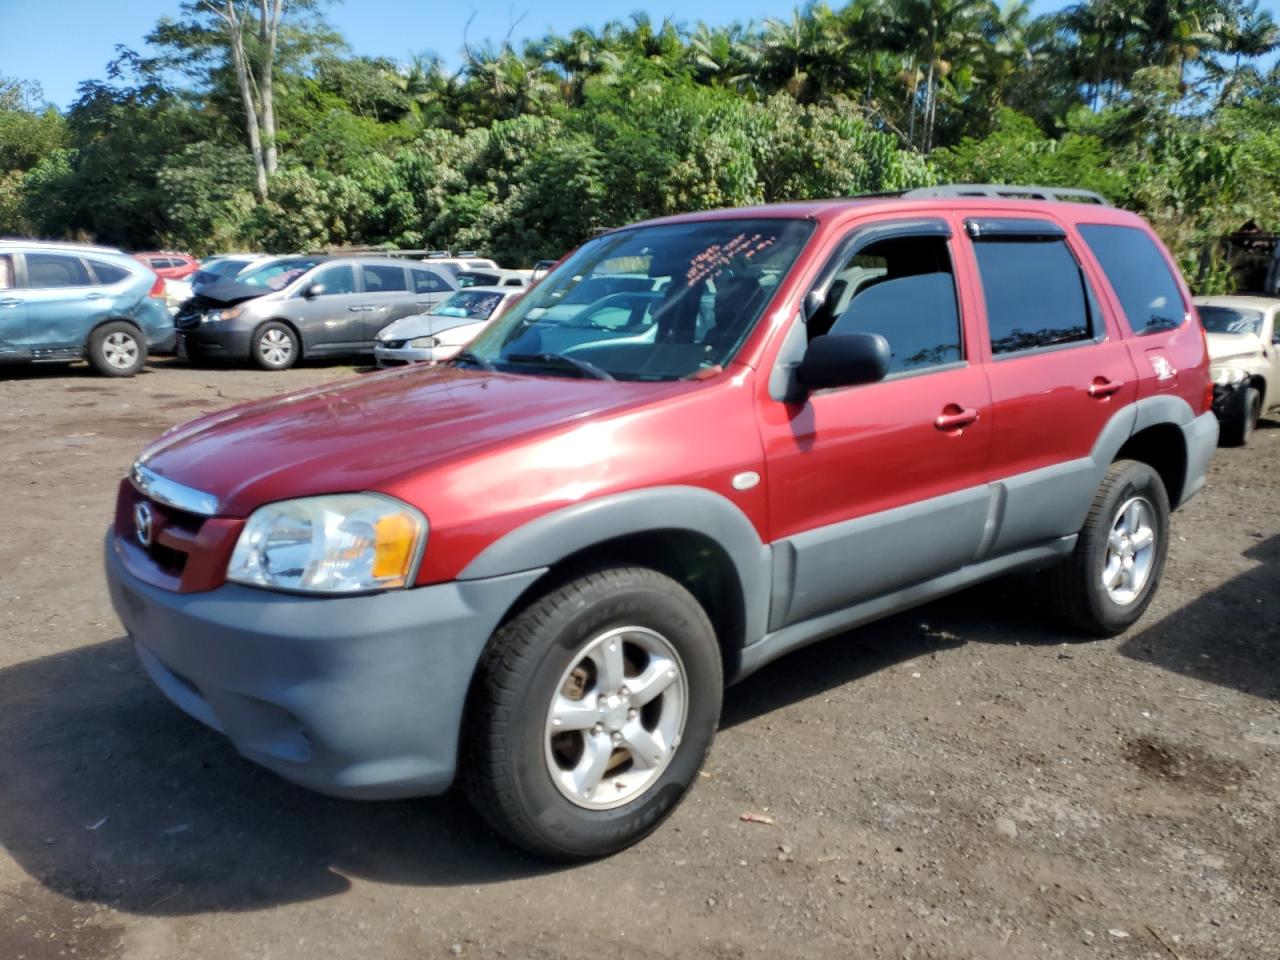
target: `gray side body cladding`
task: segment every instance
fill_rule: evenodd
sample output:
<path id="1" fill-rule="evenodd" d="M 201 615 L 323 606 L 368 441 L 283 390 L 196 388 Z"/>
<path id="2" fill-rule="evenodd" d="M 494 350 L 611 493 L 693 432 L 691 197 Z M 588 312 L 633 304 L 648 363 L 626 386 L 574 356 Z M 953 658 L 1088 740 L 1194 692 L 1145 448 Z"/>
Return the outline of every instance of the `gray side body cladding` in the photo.
<path id="1" fill-rule="evenodd" d="M 699 487 L 664 486 L 616 494 L 569 506 L 534 520 L 490 545 L 466 567 L 458 579 L 482 579 L 550 566 L 575 553 L 616 538 L 662 529 L 699 533 L 720 545 L 733 563 L 744 597 L 744 649 L 735 681 L 792 649 L 1010 571 L 1049 565 L 1069 554 L 1102 478 L 1124 444 L 1136 432 L 1158 424 L 1177 425 L 1184 436 L 1187 470 L 1179 505 L 1200 488 L 1218 436 L 1213 414 L 1196 416 L 1184 399 L 1169 395 L 1147 398 L 1118 410 L 1101 432 L 1089 456 L 887 511 L 804 532 L 769 545 L 762 542 L 746 515 L 729 499 Z M 892 542 L 892 558 L 882 547 Z"/>

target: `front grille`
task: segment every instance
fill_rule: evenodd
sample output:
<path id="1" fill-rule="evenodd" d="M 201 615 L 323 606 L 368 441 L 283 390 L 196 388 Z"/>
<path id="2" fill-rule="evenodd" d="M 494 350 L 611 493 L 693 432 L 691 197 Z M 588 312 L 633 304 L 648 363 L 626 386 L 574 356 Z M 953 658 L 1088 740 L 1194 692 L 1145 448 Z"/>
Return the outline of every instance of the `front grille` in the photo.
<path id="1" fill-rule="evenodd" d="M 121 486 L 118 499 L 115 527 L 117 537 L 127 545 L 135 558 L 144 557 L 156 573 L 173 589 L 178 589 L 187 567 L 188 558 L 207 518 L 174 508 L 147 497 L 127 480 Z M 142 502 L 146 504 L 152 514 L 150 544 L 144 544 L 139 537 L 135 511 Z"/>
<path id="2" fill-rule="evenodd" d="M 404 347 L 408 340 L 400 339 L 398 340 L 388 340 L 382 341 L 381 345 L 386 348 L 391 349 L 400 349 Z"/>

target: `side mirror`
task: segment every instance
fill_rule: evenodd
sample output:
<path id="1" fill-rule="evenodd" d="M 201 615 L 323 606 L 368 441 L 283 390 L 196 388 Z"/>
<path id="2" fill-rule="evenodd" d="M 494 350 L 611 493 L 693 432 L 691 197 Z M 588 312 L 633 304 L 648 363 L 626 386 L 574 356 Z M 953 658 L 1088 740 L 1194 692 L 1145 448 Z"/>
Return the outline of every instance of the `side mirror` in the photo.
<path id="1" fill-rule="evenodd" d="M 888 341 L 879 334 L 856 333 L 839 335 L 831 334 L 818 336 L 809 343 L 803 358 L 796 370 L 796 377 L 798 384 L 809 391 L 875 382 L 884 378 L 889 369 L 891 353 Z"/>
<path id="2" fill-rule="evenodd" d="M 312 283 L 304 290 L 303 295 L 308 300 L 313 299 L 322 295 L 326 292 L 326 288 L 324 284 L 320 283 Z"/>

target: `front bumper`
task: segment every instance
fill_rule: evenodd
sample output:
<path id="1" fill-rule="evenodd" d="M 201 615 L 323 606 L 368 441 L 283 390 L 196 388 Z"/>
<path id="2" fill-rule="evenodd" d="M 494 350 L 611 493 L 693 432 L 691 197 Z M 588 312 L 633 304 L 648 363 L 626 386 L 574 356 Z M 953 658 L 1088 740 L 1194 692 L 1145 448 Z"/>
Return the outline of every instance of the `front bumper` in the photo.
<path id="1" fill-rule="evenodd" d="M 409 365 L 414 363 L 433 362 L 438 360 L 438 348 L 389 347 L 380 343 L 375 345 L 374 356 L 378 367 L 389 367 Z"/>
<path id="2" fill-rule="evenodd" d="M 230 584 L 202 593 L 176 593 L 149 585 L 124 569 L 109 532 L 105 564 L 111 600 L 149 677 L 171 701 L 195 718 L 226 735 L 241 754 L 297 784 L 334 796 L 371 799 L 438 794 L 453 783 L 466 696 L 481 652 L 505 612 L 542 571 L 534 570 L 497 578 L 455 582 L 381 594 L 336 598 L 301 597 Z"/>
<path id="3" fill-rule="evenodd" d="M 1237 383 L 1231 384 L 1214 384 L 1213 393 L 1212 411 L 1221 422 L 1240 415 L 1240 405 L 1245 390 L 1249 383 L 1248 378 Z"/>
<path id="4" fill-rule="evenodd" d="M 221 329 L 211 325 L 201 324 L 197 326 L 178 330 L 180 344 L 178 354 L 194 359 L 198 358 L 240 360 L 248 360 L 251 354 L 252 331 L 227 328 Z"/>

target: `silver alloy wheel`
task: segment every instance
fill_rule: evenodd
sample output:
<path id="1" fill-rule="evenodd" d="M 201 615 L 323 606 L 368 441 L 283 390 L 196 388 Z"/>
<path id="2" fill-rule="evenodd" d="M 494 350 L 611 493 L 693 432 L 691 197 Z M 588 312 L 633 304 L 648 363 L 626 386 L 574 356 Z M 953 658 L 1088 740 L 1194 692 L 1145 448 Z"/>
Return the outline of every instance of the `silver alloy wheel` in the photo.
<path id="1" fill-rule="evenodd" d="M 1154 564 L 1157 532 L 1155 525 L 1156 510 L 1145 497 L 1133 497 L 1124 503 L 1117 512 L 1108 539 L 1108 549 L 1101 576 L 1102 585 L 1112 601 L 1122 606 L 1135 602 L 1149 579 Z"/>
<path id="2" fill-rule="evenodd" d="M 560 793 L 577 806 L 595 810 L 611 809 L 633 801 L 656 783 L 679 747 L 686 720 L 689 682 L 678 653 L 666 638 L 647 627 L 629 626 L 610 630 L 592 639 L 578 652 L 555 689 L 545 722 L 545 757 L 549 772 Z"/>
<path id="3" fill-rule="evenodd" d="M 139 353 L 139 345 L 135 337 L 122 331 L 116 331 L 107 335 L 103 342 L 103 356 L 108 365 L 116 369 L 124 370 L 132 367 L 136 363 Z"/>
<path id="4" fill-rule="evenodd" d="M 292 339 L 284 330 L 277 328 L 272 328 L 263 333 L 259 341 L 259 352 L 265 362 L 273 366 L 278 366 L 286 363 L 293 351 Z"/>

